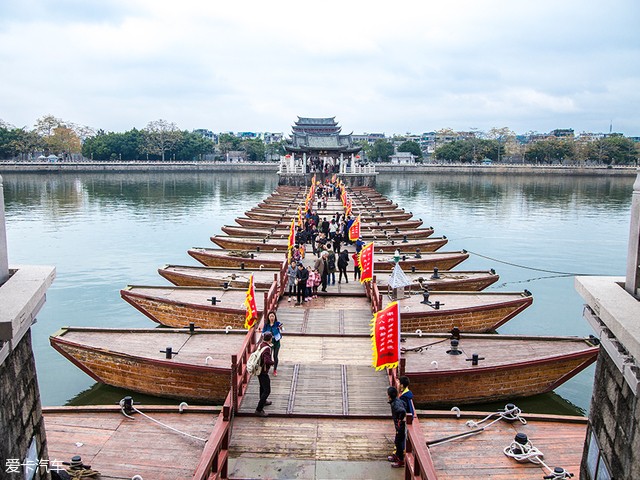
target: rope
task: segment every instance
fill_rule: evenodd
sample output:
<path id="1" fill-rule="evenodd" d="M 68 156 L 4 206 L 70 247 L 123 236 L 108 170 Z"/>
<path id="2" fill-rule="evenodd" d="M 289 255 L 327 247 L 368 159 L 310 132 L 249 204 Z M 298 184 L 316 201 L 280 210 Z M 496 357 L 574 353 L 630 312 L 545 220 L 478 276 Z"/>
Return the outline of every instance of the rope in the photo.
<path id="1" fill-rule="evenodd" d="M 512 266 L 529 270 L 560 275 L 563 276 L 598 276 L 603 274 L 584 273 L 565 272 L 543 269 L 522 265 L 500 260 L 492 257 L 487 256 L 471 251 L 467 250 L 468 253 L 487 259 L 500 263 Z"/>
<path id="2" fill-rule="evenodd" d="M 410 348 L 406 348 L 402 347 L 401 350 L 403 353 L 410 352 L 420 352 L 427 349 L 431 346 L 445 342 L 449 340 L 449 338 L 444 338 L 444 339 L 430 343 L 423 345 L 415 347 Z"/>
<path id="3" fill-rule="evenodd" d="M 488 415 L 483 419 L 477 422 L 470 420 L 466 422 L 466 425 L 471 428 L 475 428 L 475 430 L 460 433 L 445 437 L 436 440 L 425 442 L 430 447 L 446 443 L 480 433 L 487 429 L 497 422 L 503 419 L 509 421 L 519 420 L 522 424 L 526 424 L 526 420 L 520 416 L 521 410 L 514 405 L 512 408 L 505 407 L 505 410 L 492 413 Z M 499 417 L 484 426 L 480 427 L 478 426 L 496 415 Z"/>
<path id="4" fill-rule="evenodd" d="M 176 429 L 157 420 L 142 412 L 136 408 L 132 406 L 132 410 L 155 423 L 170 430 L 193 439 L 201 441 L 206 443 L 207 439 L 200 438 L 187 433 Z M 121 399 L 120 404 L 122 413 L 126 418 L 135 419 L 126 413 L 124 409 L 124 403 Z"/>
<path id="5" fill-rule="evenodd" d="M 514 440 L 513 440 L 509 446 L 503 449 L 504 454 L 520 463 L 530 462 L 534 464 L 543 466 L 549 473 L 548 475 L 544 476 L 544 479 L 567 479 L 573 477 L 574 475 L 560 467 L 557 467 L 553 469 L 546 464 L 542 459 L 544 454 L 528 440 L 525 444 L 522 444 Z"/>
<path id="6" fill-rule="evenodd" d="M 138 408 L 133 407 L 133 410 L 137 413 L 161 426 L 180 434 L 206 443 L 207 439 L 200 438 L 187 433 L 176 429 L 157 420 L 145 414 L 137 409 Z"/>

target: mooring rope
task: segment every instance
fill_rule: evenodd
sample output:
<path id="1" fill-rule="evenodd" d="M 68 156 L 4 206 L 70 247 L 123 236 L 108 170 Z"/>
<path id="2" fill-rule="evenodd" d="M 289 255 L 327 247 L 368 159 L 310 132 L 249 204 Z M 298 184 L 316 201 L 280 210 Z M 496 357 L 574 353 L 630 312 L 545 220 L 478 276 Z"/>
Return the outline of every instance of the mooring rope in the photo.
<path id="1" fill-rule="evenodd" d="M 556 480 L 572 478 L 574 474 L 567 471 L 561 467 L 552 468 L 543 461 L 544 454 L 536 447 L 524 436 L 525 443 L 521 443 L 514 439 L 511 444 L 503 449 L 504 454 L 520 463 L 529 462 L 543 467 L 550 473 L 542 478 L 546 479 L 551 479 Z"/>
<path id="2" fill-rule="evenodd" d="M 545 269 L 537 268 L 505 261 L 501 260 L 474 252 L 469 250 L 467 250 L 468 253 L 487 259 L 500 263 L 516 267 L 539 272 L 555 274 L 561 276 L 598 276 L 603 274 L 586 273 L 564 272 Z"/>
<path id="3" fill-rule="evenodd" d="M 201 441 L 205 443 L 209 440 L 207 440 L 190 434 L 179 430 L 155 419 L 132 406 L 132 410 L 153 422 L 176 433 L 186 436 L 193 439 Z M 135 418 L 126 413 L 124 407 L 124 400 L 120 400 L 120 405 L 123 415 L 131 419 Z"/>
<path id="4" fill-rule="evenodd" d="M 410 348 L 401 347 L 401 351 L 404 353 L 409 352 L 420 352 L 427 349 L 431 346 L 445 342 L 449 340 L 449 338 L 444 338 L 444 339 L 430 343 Z"/>

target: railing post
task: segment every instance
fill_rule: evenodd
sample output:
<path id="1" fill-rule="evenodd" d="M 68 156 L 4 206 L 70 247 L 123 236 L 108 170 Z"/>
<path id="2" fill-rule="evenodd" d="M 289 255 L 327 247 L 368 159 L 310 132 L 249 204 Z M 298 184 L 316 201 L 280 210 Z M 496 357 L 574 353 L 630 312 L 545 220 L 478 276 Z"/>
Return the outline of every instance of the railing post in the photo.
<path id="1" fill-rule="evenodd" d="M 231 371 L 232 389 L 232 405 L 234 413 L 238 411 L 238 358 L 235 354 L 231 356 L 232 360 Z"/>

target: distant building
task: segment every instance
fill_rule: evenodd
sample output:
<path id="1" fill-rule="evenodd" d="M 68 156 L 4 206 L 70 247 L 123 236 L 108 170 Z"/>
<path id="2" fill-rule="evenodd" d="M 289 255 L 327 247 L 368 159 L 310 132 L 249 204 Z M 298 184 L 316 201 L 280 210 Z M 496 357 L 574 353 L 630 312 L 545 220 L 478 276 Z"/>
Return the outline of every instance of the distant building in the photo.
<path id="1" fill-rule="evenodd" d="M 558 138 L 574 138 L 574 130 L 572 129 L 555 129 L 550 132 L 549 135 Z"/>
<path id="2" fill-rule="evenodd" d="M 348 154 L 357 153 L 363 148 L 359 145 L 355 145 L 351 134 L 341 134 L 341 128 L 335 120 L 335 117 L 325 118 L 312 118 L 298 117 L 298 119 L 292 127 L 292 137 L 285 146 L 285 150 L 290 153 L 297 154 L 304 154 L 311 157 L 330 157 L 335 159 L 342 154 Z"/>
<path id="3" fill-rule="evenodd" d="M 409 152 L 397 152 L 390 157 L 390 162 L 393 164 L 414 165 L 416 162 L 416 156 Z"/>
<path id="4" fill-rule="evenodd" d="M 206 129 L 196 129 L 192 132 L 198 134 L 205 138 L 216 141 L 215 140 L 217 137 L 214 133 L 213 131 Z"/>
<path id="5" fill-rule="evenodd" d="M 226 161 L 229 162 L 235 162 L 233 163 L 242 162 L 246 162 L 247 160 L 247 152 L 245 151 L 229 151 L 226 155 Z"/>
<path id="6" fill-rule="evenodd" d="M 269 144 L 281 142 L 284 138 L 284 133 L 279 133 L 265 132 L 261 134 L 261 137 L 265 144 Z"/>

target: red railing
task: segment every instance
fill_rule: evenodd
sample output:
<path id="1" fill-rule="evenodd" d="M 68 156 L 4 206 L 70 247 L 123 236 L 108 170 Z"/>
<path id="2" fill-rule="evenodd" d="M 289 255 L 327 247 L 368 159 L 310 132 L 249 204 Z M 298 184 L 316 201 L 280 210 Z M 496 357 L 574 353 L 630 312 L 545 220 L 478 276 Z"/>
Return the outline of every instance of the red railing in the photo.
<path id="1" fill-rule="evenodd" d="M 250 355 L 257 346 L 266 317 L 269 311 L 276 310 L 282 286 L 276 275 L 269 291 L 264 293 L 264 307 L 263 314 L 259 321 L 248 331 L 239 353 L 231 356 L 231 389 L 224 402 L 222 411 L 219 415 L 212 432 L 203 451 L 192 480 L 205 480 L 224 479 L 228 477 L 228 451 L 233 420 L 245 393 L 249 380 L 246 364 Z"/>
<path id="2" fill-rule="evenodd" d="M 407 430 L 407 436 L 405 450 L 405 480 L 413 480 L 417 479 L 428 480 L 437 480 L 437 474 L 429 451 L 424 440 L 424 436 L 422 432 L 418 418 L 408 413 L 406 426 Z"/>

